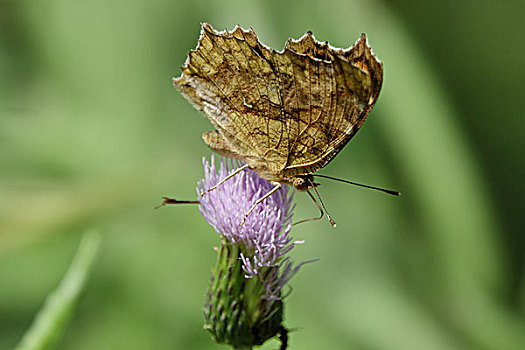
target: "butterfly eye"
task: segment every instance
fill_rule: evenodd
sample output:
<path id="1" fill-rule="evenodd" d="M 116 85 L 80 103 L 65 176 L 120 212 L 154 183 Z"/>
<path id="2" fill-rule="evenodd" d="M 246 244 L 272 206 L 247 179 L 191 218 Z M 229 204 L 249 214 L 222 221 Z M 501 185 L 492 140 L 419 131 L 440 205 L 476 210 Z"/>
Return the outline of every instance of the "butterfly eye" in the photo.
<path id="1" fill-rule="evenodd" d="M 313 182 L 313 176 L 309 175 L 306 175 L 302 176 L 295 176 L 293 179 L 293 185 L 297 190 L 304 191 L 311 189 L 319 185 L 319 184 Z"/>
<path id="2" fill-rule="evenodd" d="M 308 189 L 308 187 L 307 183 L 304 178 L 300 177 L 294 177 L 293 182 L 293 186 L 298 190 L 299 190 L 303 191 Z"/>

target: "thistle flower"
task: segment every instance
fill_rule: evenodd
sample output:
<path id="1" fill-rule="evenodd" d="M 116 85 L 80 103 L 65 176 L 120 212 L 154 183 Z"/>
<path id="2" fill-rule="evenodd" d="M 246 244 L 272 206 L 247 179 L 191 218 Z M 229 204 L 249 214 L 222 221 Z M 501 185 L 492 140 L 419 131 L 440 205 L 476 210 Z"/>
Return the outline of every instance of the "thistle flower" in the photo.
<path id="1" fill-rule="evenodd" d="M 281 332 L 281 338 L 286 336 L 286 331 L 282 324 L 283 314 L 282 289 L 305 262 L 294 266 L 286 255 L 296 245 L 305 241 L 294 241 L 290 234 L 293 206 L 291 205 L 293 194 L 286 185 L 257 205 L 241 226 L 245 215 L 255 202 L 275 187 L 269 182 L 261 178 L 253 170 L 245 169 L 203 196 L 199 194 L 215 185 L 238 168 L 242 163 L 222 158 L 218 170 L 212 156 L 211 163 L 204 159 L 205 176 L 198 184 L 200 210 L 207 221 L 221 237 L 221 246 L 218 250 L 218 257 L 206 296 L 204 308 L 205 320 L 205 328 L 211 332 L 215 341 L 232 345 L 236 348 L 250 348 L 254 345 L 260 345 Z"/>

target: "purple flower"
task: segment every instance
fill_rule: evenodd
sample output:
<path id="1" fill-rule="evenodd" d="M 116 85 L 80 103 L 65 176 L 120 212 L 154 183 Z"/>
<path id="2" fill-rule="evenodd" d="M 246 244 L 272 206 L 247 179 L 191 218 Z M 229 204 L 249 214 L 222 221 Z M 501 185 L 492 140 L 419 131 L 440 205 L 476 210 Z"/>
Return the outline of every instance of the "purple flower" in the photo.
<path id="1" fill-rule="evenodd" d="M 205 173 L 204 179 L 199 181 L 197 190 L 200 204 L 200 210 L 207 221 L 227 242 L 239 246 L 242 263 L 242 268 L 245 273 L 245 278 L 253 278 L 257 277 L 266 289 L 266 299 L 280 299 L 280 291 L 299 269 L 302 264 L 296 266 L 285 256 L 295 245 L 304 243 L 304 241 L 294 241 L 290 234 L 292 214 L 294 206 L 291 205 L 293 193 L 288 187 L 284 186 L 260 203 L 255 208 L 241 225 L 246 214 L 257 200 L 269 192 L 275 185 L 259 177 L 255 171 L 245 169 L 211 191 L 202 196 L 200 194 L 215 185 L 243 164 L 238 161 L 221 159 L 219 169 L 216 168 L 213 156 L 210 163 L 203 158 Z"/>

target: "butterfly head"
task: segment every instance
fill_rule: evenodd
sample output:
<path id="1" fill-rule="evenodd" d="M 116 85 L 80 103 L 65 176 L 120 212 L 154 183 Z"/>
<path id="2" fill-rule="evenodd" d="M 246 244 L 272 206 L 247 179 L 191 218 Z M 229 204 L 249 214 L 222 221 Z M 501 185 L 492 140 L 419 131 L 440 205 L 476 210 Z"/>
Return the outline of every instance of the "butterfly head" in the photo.
<path id="1" fill-rule="evenodd" d="M 320 185 L 319 183 L 315 183 L 313 175 L 308 174 L 306 175 L 298 175 L 293 177 L 292 179 L 292 183 L 295 188 L 300 191 L 305 191 L 316 187 Z"/>

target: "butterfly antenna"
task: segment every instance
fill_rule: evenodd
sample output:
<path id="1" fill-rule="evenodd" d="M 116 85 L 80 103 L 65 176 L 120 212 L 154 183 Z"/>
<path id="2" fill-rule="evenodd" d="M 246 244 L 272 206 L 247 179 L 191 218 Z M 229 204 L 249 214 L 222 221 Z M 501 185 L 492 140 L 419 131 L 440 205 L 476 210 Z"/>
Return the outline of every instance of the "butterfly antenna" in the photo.
<path id="1" fill-rule="evenodd" d="M 318 198 L 321 205 L 324 211 L 325 212 L 330 223 L 334 228 L 337 226 L 335 222 L 331 217 L 328 212 L 316 188 L 317 187 L 313 187 L 314 192 L 315 191 L 317 198 Z"/>
<path id="2" fill-rule="evenodd" d="M 342 182 L 361 187 L 376 190 L 392 195 L 397 196 L 401 196 L 401 192 L 396 191 L 377 187 L 358 183 L 333 177 L 329 176 L 316 174 L 315 176 L 325 178 Z"/>
<path id="3" fill-rule="evenodd" d="M 161 204 L 158 205 L 154 207 L 154 209 L 158 209 L 168 204 L 199 204 L 200 202 L 198 200 L 194 201 L 181 200 L 177 200 L 173 198 L 165 197 L 163 197 L 162 200 Z"/>

